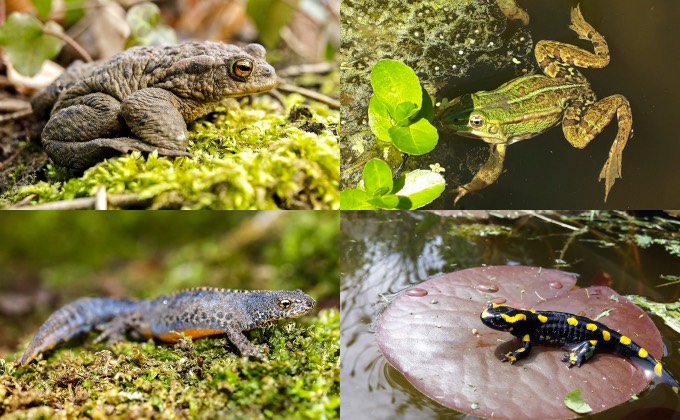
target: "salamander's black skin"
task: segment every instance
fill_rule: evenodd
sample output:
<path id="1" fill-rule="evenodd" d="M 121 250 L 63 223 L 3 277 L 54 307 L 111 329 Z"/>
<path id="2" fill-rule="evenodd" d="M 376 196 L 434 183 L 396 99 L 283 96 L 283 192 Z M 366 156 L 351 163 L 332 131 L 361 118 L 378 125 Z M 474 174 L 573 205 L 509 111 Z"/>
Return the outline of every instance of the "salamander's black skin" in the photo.
<path id="1" fill-rule="evenodd" d="M 652 370 L 656 377 L 671 387 L 677 395 L 680 385 L 664 367 L 643 348 L 626 336 L 622 335 L 602 324 L 588 318 L 562 312 L 522 310 L 503 304 L 489 303 L 487 307 L 481 314 L 481 321 L 487 326 L 497 330 L 509 332 L 522 341 L 523 347 L 503 355 L 502 362 L 514 363 L 519 359 L 529 354 L 532 343 L 559 345 L 563 346 L 576 345 L 569 353 L 565 353 L 562 360 L 567 362 L 567 367 L 580 366 L 584 362 L 591 358 L 596 350 L 605 350 L 629 358 L 644 369 Z"/>

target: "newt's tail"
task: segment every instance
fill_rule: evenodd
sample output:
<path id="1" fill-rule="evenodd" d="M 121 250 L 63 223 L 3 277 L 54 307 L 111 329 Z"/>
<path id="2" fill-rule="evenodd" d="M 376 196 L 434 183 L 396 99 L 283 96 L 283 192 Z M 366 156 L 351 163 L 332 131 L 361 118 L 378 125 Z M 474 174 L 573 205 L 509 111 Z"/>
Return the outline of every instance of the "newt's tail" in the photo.
<path id="1" fill-rule="evenodd" d="M 124 299 L 102 298 L 82 298 L 66 305 L 52 314 L 42 326 L 31 341 L 20 359 L 20 365 L 25 366 L 39 354 L 82 333 L 88 332 L 97 326 L 108 322 L 117 316 L 123 315 L 137 307 L 138 302 Z"/>

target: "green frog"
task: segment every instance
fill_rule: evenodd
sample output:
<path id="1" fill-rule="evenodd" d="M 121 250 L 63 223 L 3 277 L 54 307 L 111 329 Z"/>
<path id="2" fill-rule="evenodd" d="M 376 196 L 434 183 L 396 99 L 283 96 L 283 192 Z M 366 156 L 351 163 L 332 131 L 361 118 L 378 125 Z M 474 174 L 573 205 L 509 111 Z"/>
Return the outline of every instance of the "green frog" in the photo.
<path id="1" fill-rule="evenodd" d="M 602 68 L 608 64 L 610 57 L 608 47 L 604 37 L 585 21 L 578 6 L 571 11 L 571 28 L 582 39 L 588 40 L 593 44 L 594 54 L 572 45 L 555 41 L 539 41 L 535 49 L 535 56 L 543 74 L 528 75 L 511 80 L 493 91 L 483 91 L 464 95 L 449 102 L 443 101 L 437 112 L 436 120 L 440 126 L 461 135 L 481 139 L 490 145 L 490 157 L 469 183 L 457 188 L 457 195 L 454 204 L 466 194 L 480 190 L 494 183 L 502 171 L 507 146 L 518 141 L 534 137 L 562 122 L 564 136 L 571 145 L 577 148 L 583 148 L 607 126 L 616 114 L 618 122 L 618 133 L 610 150 L 608 158 L 600 173 L 600 180 L 605 178 L 605 201 L 616 179 L 621 178 L 622 152 L 632 132 L 632 115 L 629 102 L 624 96 L 617 94 L 598 100 L 588 81 L 576 68 Z"/>

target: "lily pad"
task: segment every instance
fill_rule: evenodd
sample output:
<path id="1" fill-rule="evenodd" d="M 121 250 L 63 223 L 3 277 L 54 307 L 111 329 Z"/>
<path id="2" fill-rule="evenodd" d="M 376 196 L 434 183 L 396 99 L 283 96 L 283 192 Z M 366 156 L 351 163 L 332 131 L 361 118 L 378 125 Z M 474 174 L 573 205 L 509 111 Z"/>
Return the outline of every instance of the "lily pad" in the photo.
<path id="1" fill-rule="evenodd" d="M 577 279 L 565 272 L 522 266 L 498 266 L 467 269 L 434 278 L 406 291 L 385 310 L 377 324 L 376 335 L 380 349 L 390 364 L 403 374 L 411 384 L 430 398 L 447 407 L 472 415 L 493 418 L 535 418 L 552 419 L 573 418 L 578 415 L 564 405 L 565 396 L 572 390 L 581 390 L 583 400 L 596 414 L 626 401 L 646 387 L 652 376 L 627 359 L 608 353 L 597 353 L 579 368 L 568 369 L 562 359 L 563 350 L 550 346 L 534 346 L 530 355 L 513 365 L 500 362 L 501 354 L 522 346 L 510 333 L 493 330 L 482 325 L 479 316 L 488 300 L 517 307 L 561 311 L 594 318 L 606 310 L 612 310 L 598 321 L 632 338 L 657 358 L 661 358 L 662 346 L 660 334 L 649 317 L 639 308 L 609 288 L 595 287 L 570 291 Z"/>

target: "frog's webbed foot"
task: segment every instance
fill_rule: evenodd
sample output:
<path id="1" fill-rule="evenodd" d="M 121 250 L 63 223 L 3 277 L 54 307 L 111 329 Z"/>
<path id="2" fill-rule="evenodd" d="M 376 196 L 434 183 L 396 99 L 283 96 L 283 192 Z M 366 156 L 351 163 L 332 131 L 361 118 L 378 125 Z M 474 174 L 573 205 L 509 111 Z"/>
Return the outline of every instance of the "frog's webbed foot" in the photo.
<path id="1" fill-rule="evenodd" d="M 590 24 L 586 22 L 580 10 L 580 5 L 578 5 L 571 10 L 571 20 L 570 29 L 574 31 L 578 35 L 580 39 L 589 40 L 592 33 L 597 33 L 595 29 Z"/>
<path id="2" fill-rule="evenodd" d="M 478 191 L 487 187 L 496 181 L 502 171 L 507 145 L 503 143 L 490 144 L 490 155 L 486 162 L 469 183 L 461 186 L 456 189 L 457 195 L 454 201 L 454 205 L 464 196 L 469 193 Z"/>
<path id="3" fill-rule="evenodd" d="M 599 180 L 605 179 L 605 203 L 609 193 L 617 178 L 622 178 L 622 153 L 627 143 L 628 139 L 632 137 L 632 115 L 629 103 L 626 98 L 620 95 L 614 95 L 603 100 L 615 97 L 619 97 L 619 105 L 617 109 L 618 131 L 615 139 L 609 152 L 608 158 L 600 173 Z"/>

